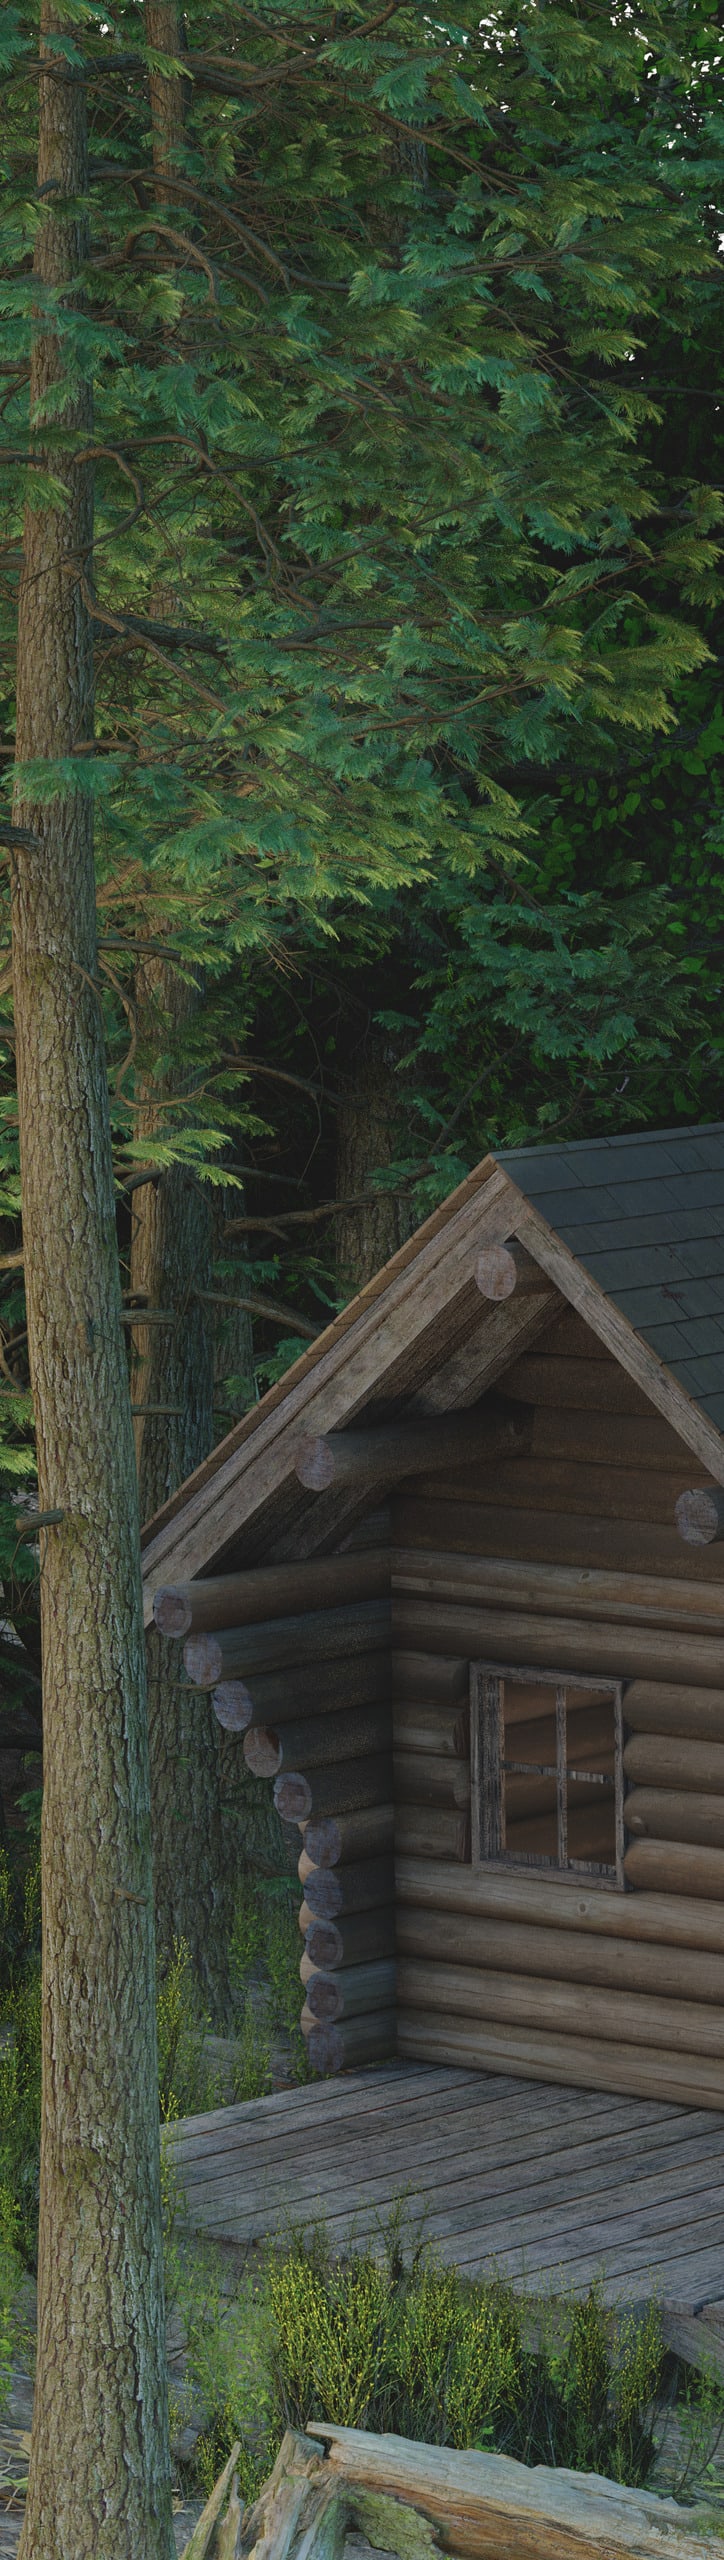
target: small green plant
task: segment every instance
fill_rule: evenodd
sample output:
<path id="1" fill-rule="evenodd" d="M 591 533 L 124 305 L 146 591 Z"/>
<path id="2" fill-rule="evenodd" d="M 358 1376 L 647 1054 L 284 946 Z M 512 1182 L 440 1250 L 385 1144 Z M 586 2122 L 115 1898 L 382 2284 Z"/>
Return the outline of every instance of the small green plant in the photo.
<path id="1" fill-rule="evenodd" d="M 721 2453 L 724 2442 L 724 2375 L 710 2362 L 705 2362 L 701 2370 L 694 2372 L 687 2368 L 670 2415 L 675 2416 L 678 2445 L 670 2470 L 670 2493 L 682 2504 L 700 2503 L 701 2498 L 722 2502 Z M 666 2456 L 666 2435 L 663 2450 Z"/>
<path id="2" fill-rule="evenodd" d="M 21 2269 L 18 2241 L 18 2208 L 10 2189 L 0 2184 L 0 2413 L 6 2405 L 10 2391 L 17 2330 L 17 2301 L 20 2283 Z"/>
<path id="3" fill-rule="evenodd" d="M 184 2115 L 209 2111 L 220 2102 L 220 2077 L 206 2057 L 205 2042 L 209 2021 L 199 2002 L 188 1945 L 185 1940 L 175 1940 L 173 1956 L 160 1983 L 157 1996 L 157 2027 L 160 2113 L 164 2123 Z"/>

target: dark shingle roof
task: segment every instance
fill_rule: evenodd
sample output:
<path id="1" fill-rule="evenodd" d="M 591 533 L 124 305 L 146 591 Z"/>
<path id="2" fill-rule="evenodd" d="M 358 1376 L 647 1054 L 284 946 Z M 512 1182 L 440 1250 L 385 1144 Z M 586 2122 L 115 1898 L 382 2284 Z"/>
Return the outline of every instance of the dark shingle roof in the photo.
<path id="1" fill-rule="evenodd" d="M 496 1153 L 497 1160 L 719 1429 L 724 1431 L 724 1122 L 697 1128 L 630 1135 Z"/>

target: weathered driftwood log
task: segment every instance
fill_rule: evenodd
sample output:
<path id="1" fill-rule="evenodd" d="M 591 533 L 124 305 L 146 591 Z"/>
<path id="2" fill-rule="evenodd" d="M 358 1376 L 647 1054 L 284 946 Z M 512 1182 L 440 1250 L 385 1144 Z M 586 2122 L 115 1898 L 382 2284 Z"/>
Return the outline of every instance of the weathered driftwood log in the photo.
<path id="1" fill-rule="evenodd" d="M 396 1796 L 401 1803 L 434 1806 L 452 1810 L 468 1806 L 470 1799 L 470 1766 L 467 1758 L 449 1759 L 420 1752 L 403 1753 L 395 1751 L 393 1757 Z"/>
<path id="2" fill-rule="evenodd" d="M 375 1960 L 341 1969 L 337 1972 L 321 1972 L 313 1966 L 305 1947 L 300 1964 L 300 1977 L 305 1988 L 307 2008 L 318 2023 L 332 2024 L 342 2018 L 366 2014 L 375 2010 L 383 2011 L 394 2005 L 396 1993 L 396 1970 L 394 1958 Z"/>
<path id="3" fill-rule="evenodd" d="M 406 1419 L 368 1429 L 353 1429 L 322 1435 L 301 1437 L 295 1457 L 295 1473 L 305 1489 L 316 1492 L 347 1489 L 393 1482 L 436 1465 L 454 1465 L 512 1454 L 527 1447 L 531 1421 L 525 1410 L 508 1413 L 484 1404 L 471 1410 L 412 1421 Z"/>
<path id="4" fill-rule="evenodd" d="M 465 1757 L 469 1751 L 469 1710 L 465 1705 L 442 1707 L 402 1701 L 393 1704 L 393 1738 L 395 1748 L 404 1751 L 420 1752 L 455 1758 Z"/>
<path id="5" fill-rule="evenodd" d="M 255 1775 L 270 1777 L 285 1769 L 294 1770 L 299 1763 L 311 1771 L 350 1759 L 353 1753 L 358 1758 L 379 1754 L 390 1737 L 390 1711 L 386 1703 L 368 1705 L 268 1728 L 251 1726 L 244 1738 L 244 1758 Z"/>
<path id="6" fill-rule="evenodd" d="M 476 2070 L 484 2070 L 577 2087 L 671 2100 L 680 2105 L 724 2108 L 724 2063 L 691 2051 L 678 2053 L 667 2044 L 658 2047 L 611 2041 L 585 2034 L 556 2034 L 548 2027 L 542 2029 L 434 2012 L 428 2004 L 414 2010 L 398 2006 L 398 2052 L 401 2058 Z"/>
<path id="7" fill-rule="evenodd" d="M 464 2453 L 319 2422 L 310 2425 L 310 2436 L 324 2443 L 337 2477 L 353 2487 L 386 2491 L 441 2524 L 446 2548 L 471 2560 L 549 2560 L 609 2560 L 708 2560 L 712 2551 L 709 2536 L 692 2531 L 688 2512 L 671 2500 L 576 2472 L 525 2466 L 507 2457 L 474 2451 Z"/>
<path id="8" fill-rule="evenodd" d="M 279 1672 L 257 1672 L 251 1675 L 252 1723 L 272 1725 L 291 1721 L 309 1710 L 321 1714 L 335 1709 L 369 1703 L 390 1696 L 390 1650 L 386 1647 L 348 1657 L 339 1655 L 324 1663 L 309 1662 L 290 1666 Z"/>
<path id="9" fill-rule="evenodd" d="M 336 1868 L 320 1868 L 313 1866 L 303 1851 L 298 1870 L 307 1908 L 320 1918 L 336 1918 L 339 1913 L 371 1909 L 394 1899 L 394 1861 L 391 1853 L 347 1863 Z"/>
<path id="10" fill-rule="evenodd" d="M 630 1738 L 624 1749 L 624 1768 L 629 1781 L 645 1786 L 682 1788 L 689 1792 L 707 1791 L 724 1796 L 724 1742 L 705 1741 L 648 1733 L 638 1733 Z"/>
<path id="11" fill-rule="evenodd" d="M 678 2053 L 706 2055 L 724 2065 L 724 2014 L 713 2006 L 568 1982 L 549 1980 L 532 1973 L 526 1976 L 398 1956 L 398 1990 L 401 2009 L 414 2009 L 541 2029 L 548 2026 L 552 2032 L 639 2045 L 654 2045 Z"/>
<path id="12" fill-rule="evenodd" d="M 266 1669 L 279 1669 L 305 1661 L 327 1661 L 337 1655 L 363 1654 L 383 1648 L 388 1637 L 389 1613 L 385 1602 L 369 1601 L 343 1608 L 335 1608 L 214 1633 L 188 1637 L 184 1646 L 184 1665 L 190 1680 L 199 1687 L 212 1688 L 223 1680 L 241 1677 L 248 1683 L 254 1673 Z"/>
<path id="13" fill-rule="evenodd" d="M 396 2012 L 394 2006 L 382 2011 L 376 2009 L 366 2015 L 342 2020 L 337 2024 L 325 2025 L 319 2023 L 305 2004 L 301 2014 L 301 2028 L 306 2040 L 308 2058 L 311 2068 L 322 2077 L 393 2055 L 396 2049 Z"/>
<path id="14" fill-rule="evenodd" d="M 596 1936 L 571 1929 L 563 1936 L 557 1927 L 533 1923 L 403 1907 L 397 1913 L 397 1949 L 402 1956 L 489 1971 L 542 1977 L 612 1990 L 649 1993 L 658 1998 L 710 2003 L 724 2010 L 724 1953 L 706 1953 L 698 1948 L 682 1948 L 660 1943 L 637 1944 L 626 1938 Z M 481 1985 L 481 2004 L 484 2009 L 484 1989 Z"/>
<path id="15" fill-rule="evenodd" d="M 299 1925 L 305 1937 L 306 1951 L 315 1970 L 328 1972 L 378 1959 L 391 1957 L 395 1951 L 395 1916 L 392 1904 L 375 1911 L 347 1915 L 339 1922 L 317 1920 L 303 1903 L 299 1916 Z"/>
<path id="16" fill-rule="evenodd" d="M 181 2560 L 241 2560 L 243 2512 L 239 2501 L 236 2470 L 241 2448 L 237 2441 L 184 2550 Z"/>
<path id="17" fill-rule="evenodd" d="M 323 1815 L 353 1812 L 386 1804 L 392 1798 L 393 1780 L 391 1752 L 382 1752 L 367 1759 L 355 1756 L 331 1766 L 318 1768 L 311 1777 L 300 1771 L 281 1772 L 274 1786 L 274 1806 L 283 1820 L 304 1822 L 313 1813 Z"/>
<path id="18" fill-rule="evenodd" d="M 705 1546 L 724 1538 L 724 1493 L 720 1488 L 712 1486 L 687 1490 L 681 1493 L 675 1505 L 675 1520 L 679 1535 L 686 1545 Z"/>
<path id="19" fill-rule="evenodd" d="M 624 1715 L 627 1726 L 635 1732 L 671 1734 L 683 1737 L 724 1743 L 724 1691 L 680 1684 L 637 1680 L 627 1687 L 624 1700 Z"/>
<path id="20" fill-rule="evenodd" d="M 515 1874 L 480 1867 L 462 1872 L 441 1867 L 437 1861 L 399 1852 L 396 1863 L 396 1898 L 399 1913 L 411 1908 L 432 1915 L 446 1911 L 483 1920 L 507 1919 L 560 1932 L 562 1940 L 584 1929 L 587 1936 L 616 1937 L 670 1947 L 694 1948 L 724 1956 L 724 1854 L 643 1842 L 631 1846 L 626 1856 L 639 1864 L 642 1887 L 651 1855 L 667 1862 L 681 1858 L 681 1868 L 666 1891 L 644 1889 L 632 1894 L 602 1894 L 598 1886 L 580 1878 L 546 1877 L 535 1873 Z M 692 1861 L 718 1860 L 719 1900 L 684 1899 L 693 1889 L 687 1881 Z M 566 1960 L 562 1951 L 560 1970 L 565 1974 Z"/>
<path id="21" fill-rule="evenodd" d="M 338 2473 L 319 2459 L 319 2450 L 307 2439 L 289 2431 L 284 2438 L 274 2468 L 254 2507 L 244 2517 L 239 2549 L 250 2560 L 342 2560 L 350 2521 L 350 2494 Z M 223 2560 L 215 2545 L 209 2548 L 207 2560 Z M 417 2552 L 411 2552 L 409 2560 L 418 2560 Z M 427 2560 L 427 2554 L 420 2553 L 420 2560 Z"/>
<path id="22" fill-rule="evenodd" d="M 158 1588 L 153 1599 L 154 1620 L 160 1632 L 179 1637 L 267 1621 L 309 1609 L 316 1610 L 357 1600 L 386 1596 L 389 1589 L 389 1551 L 381 1549 L 305 1561 L 301 1564 L 255 1568 L 218 1577 Z"/>
<path id="23" fill-rule="evenodd" d="M 697 1844 L 706 1847 L 724 1848 L 724 1796 L 708 1795 L 681 1789 L 656 1788 L 650 1785 L 633 1788 L 625 1798 L 624 1815 L 627 1831 L 636 1838 L 647 1836 L 666 1841 Z"/>
<path id="24" fill-rule="evenodd" d="M 396 1814 L 396 1844 L 399 1855 L 424 1860 L 468 1862 L 470 1858 L 470 1843 L 471 1835 L 469 1811 L 449 1812 L 439 1808 L 428 1808 L 405 1804 L 398 1806 Z"/>
<path id="25" fill-rule="evenodd" d="M 312 1866 L 333 1868 L 346 1859 L 380 1854 L 393 1848 L 395 1835 L 395 1807 L 391 1804 L 337 1816 L 311 1816 L 303 1829 L 304 1848 Z"/>
<path id="26" fill-rule="evenodd" d="M 639 1838 L 628 1842 L 624 1858 L 626 1880 L 637 1889 L 634 1909 L 638 1908 L 640 1895 L 646 1893 L 646 1899 L 672 1897 L 672 1938 L 680 1907 L 680 1898 L 685 1895 L 702 1899 L 711 1911 L 715 1903 L 724 1907 L 724 1849 L 657 1839 Z"/>
<path id="27" fill-rule="evenodd" d="M 469 1657 L 445 1657 L 437 1652 L 433 1655 L 405 1649 L 392 1652 L 392 1676 L 393 1692 L 396 1699 L 423 1702 L 441 1706 L 467 1699 L 469 1690 Z"/>

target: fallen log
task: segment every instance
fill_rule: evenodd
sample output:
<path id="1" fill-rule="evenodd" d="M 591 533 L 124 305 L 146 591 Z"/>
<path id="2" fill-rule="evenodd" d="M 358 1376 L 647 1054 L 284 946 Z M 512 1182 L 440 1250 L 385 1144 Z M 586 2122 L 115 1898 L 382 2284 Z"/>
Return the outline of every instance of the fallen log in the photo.
<path id="1" fill-rule="evenodd" d="M 310 1609 L 315 1610 L 349 1601 L 385 1596 L 389 1590 L 389 1550 L 380 1549 L 315 1559 L 300 1564 L 265 1567 L 159 1588 L 153 1597 L 154 1622 L 161 1633 L 178 1637 L 258 1623 Z"/>
<path id="2" fill-rule="evenodd" d="M 471 2560 L 547 2560 L 611 2560 L 711 2560 L 711 2539 L 691 2531 L 688 2512 L 674 2501 L 590 2475 L 536 2466 L 533 2470 L 505 2456 L 412 2443 L 392 2435 L 376 2435 L 323 2422 L 310 2422 L 309 2437 L 325 2445 L 333 2473 L 352 2489 L 381 2490 L 420 2510 L 440 2527 L 444 2548 Z"/>

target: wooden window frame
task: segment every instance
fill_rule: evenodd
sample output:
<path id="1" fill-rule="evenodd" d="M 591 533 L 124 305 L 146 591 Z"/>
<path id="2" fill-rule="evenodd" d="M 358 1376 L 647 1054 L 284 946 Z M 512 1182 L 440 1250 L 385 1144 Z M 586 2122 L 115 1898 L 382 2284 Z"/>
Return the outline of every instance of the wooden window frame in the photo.
<path id="1" fill-rule="evenodd" d="M 475 1659 L 470 1666 L 471 1801 L 471 1864 L 519 1872 L 531 1869 L 561 1878 L 583 1876 L 596 1882 L 604 1889 L 625 1890 L 624 1853 L 623 1682 L 579 1673 L 542 1670 L 534 1665 L 516 1666 Z M 556 1763 L 536 1765 L 537 1773 L 555 1775 L 558 1855 L 554 1860 L 530 1851 L 508 1852 L 503 1845 L 504 1813 L 502 1781 L 506 1764 L 502 1707 L 505 1681 L 511 1684 L 533 1684 L 555 1690 L 556 1738 Z M 614 1714 L 614 1815 L 615 1861 L 613 1865 L 570 1859 L 567 1848 L 566 1778 L 577 1775 L 595 1786 L 596 1775 L 566 1768 L 566 1691 L 581 1688 L 612 1699 Z"/>

